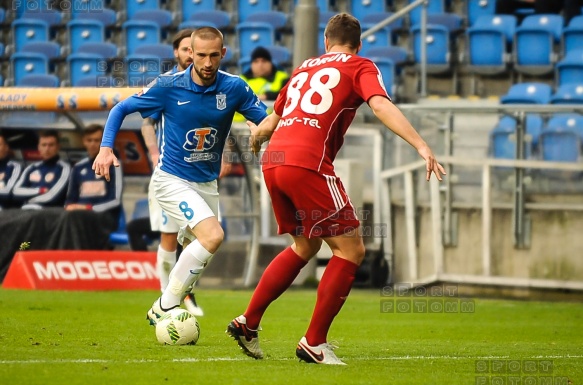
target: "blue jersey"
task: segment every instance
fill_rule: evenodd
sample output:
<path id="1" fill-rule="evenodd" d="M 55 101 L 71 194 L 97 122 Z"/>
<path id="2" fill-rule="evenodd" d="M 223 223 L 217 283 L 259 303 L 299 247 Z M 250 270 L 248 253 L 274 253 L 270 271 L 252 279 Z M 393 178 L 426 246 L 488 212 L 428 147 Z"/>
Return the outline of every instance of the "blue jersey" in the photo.
<path id="1" fill-rule="evenodd" d="M 12 203 L 12 190 L 18 179 L 22 170 L 21 164 L 9 159 L 9 157 L 0 160 L 0 209 L 2 206 L 9 207 Z"/>
<path id="2" fill-rule="evenodd" d="M 123 178 L 121 168 L 112 166 L 110 168 L 110 182 L 106 182 L 104 178 L 98 177 L 92 169 L 92 165 L 94 160 L 87 157 L 78 162 L 72 169 L 65 205 L 72 204 L 78 204 L 91 205 L 92 210 L 96 212 L 102 212 L 115 209 L 119 209 L 121 202 Z"/>
<path id="3" fill-rule="evenodd" d="M 200 86 L 193 82 L 191 76 L 192 64 L 186 70 L 172 74 L 163 74 L 139 93 L 128 98 L 114 106 L 110 113 L 105 126 L 102 146 L 113 148 L 115 136 L 125 116 L 136 111 L 140 112 L 143 118 L 151 116 L 157 112 L 161 112 L 161 141 L 159 163 L 160 169 L 187 181 L 202 183 L 216 180 L 220 172 L 223 148 L 229 133 L 235 112 L 241 113 L 249 120 L 258 124 L 267 116 L 266 107 L 257 97 L 247 84 L 237 76 L 219 71 L 214 83 L 209 86 Z"/>

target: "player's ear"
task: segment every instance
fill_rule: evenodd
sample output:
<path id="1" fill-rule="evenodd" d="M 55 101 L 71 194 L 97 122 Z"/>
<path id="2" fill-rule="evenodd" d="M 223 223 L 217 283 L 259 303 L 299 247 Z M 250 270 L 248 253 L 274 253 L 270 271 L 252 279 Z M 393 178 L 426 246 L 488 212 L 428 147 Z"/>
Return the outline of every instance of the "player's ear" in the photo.
<path id="1" fill-rule="evenodd" d="M 221 53 L 221 59 L 225 57 L 227 51 L 227 47 L 223 47 Z"/>

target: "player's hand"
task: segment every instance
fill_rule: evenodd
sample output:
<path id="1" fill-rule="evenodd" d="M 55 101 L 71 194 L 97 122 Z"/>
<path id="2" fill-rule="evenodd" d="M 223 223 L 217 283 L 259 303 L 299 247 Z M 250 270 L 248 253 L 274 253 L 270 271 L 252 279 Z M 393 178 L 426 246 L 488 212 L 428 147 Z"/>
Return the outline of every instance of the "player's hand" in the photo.
<path id="1" fill-rule="evenodd" d="M 110 181 L 110 177 L 109 170 L 112 164 L 116 167 L 120 165 L 118 160 L 114 154 L 112 148 L 106 147 L 100 147 L 100 150 L 93 164 L 92 168 L 97 176 L 103 176 L 108 181 Z"/>
<path id="2" fill-rule="evenodd" d="M 442 175 L 446 175 L 446 171 L 442 165 L 438 163 L 434 155 L 431 150 L 428 146 L 424 146 L 419 149 L 418 152 L 422 158 L 426 160 L 426 180 L 429 181 L 432 173 L 434 173 L 439 181 L 442 181 Z"/>
<path id="3" fill-rule="evenodd" d="M 259 130 L 257 125 L 250 121 L 247 121 L 247 124 L 251 132 L 250 141 L 250 147 L 253 153 L 256 155 L 260 152 L 262 143 L 261 139 L 258 135 Z"/>

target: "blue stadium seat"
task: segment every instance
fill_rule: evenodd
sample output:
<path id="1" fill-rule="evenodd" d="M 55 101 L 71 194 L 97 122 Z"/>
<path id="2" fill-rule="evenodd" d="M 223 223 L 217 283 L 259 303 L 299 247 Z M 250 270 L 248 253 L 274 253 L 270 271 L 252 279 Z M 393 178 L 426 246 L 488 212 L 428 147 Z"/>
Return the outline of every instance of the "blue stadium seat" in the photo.
<path id="1" fill-rule="evenodd" d="M 554 45 L 560 41 L 563 21 L 563 17 L 559 15 L 531 15 L 526 17 L 520 26 L 516 29 L 515 36 L 515 49 L 516 61 L 515 66 L 516 70 L 522 73 L 533 75 L 539 75 L 549 73 L 553 71 L 556 60 L 556 55 L 554 52 Z"/>
<path id="2" fill-rule="evenodd" d="M 31 42 L 26 44 L 19 52 L 26 52 L 43 54 L 45 56 L 49 59 L 53 59 L 57 58 L 61 56 L 61 49 L 60 45 L 54 42 L 45 42 Z"/>
<path id="3" fill-rule="evenodd" d="M 54 27 L 60 25 L 62 21 L 62 14 L 59 12 L 51 10 L 43 10 L 45 11 L 26 12 L 22 14 L 21 19 L 28 19 L 41 20 L 46 22 L 50 27 Z"/>
<path id="4" fill-rule="evenodd" d="M 265 23 L 252 23 L 242 22 L 235 27 L 238 35 L 239 47 L 240 52 L 251 52 L 258 46 L 270 46 L 275 45 L 275 31 L 271 24 Z"/>
<path id="5" fill-rule="evenodd" d="M 90 43 L 85 43 L 81 45 L 78 49 L 77 53 L 84 53 L 95 54 L 99 55 L 104 58 L 114 58 L 118 56 L 118 48 L 115 44 L 111 43 L 103 42 L 88 42 Z"/>
<path id="6" fill-rule="evenodd" d="M 72 20 L 95 20 L 100 22 L 106 27 L 111 27 L 116 23 L 117 19 L 117 14 L 114 10 L 107 8 L 104 8 L 96 10 L 82 10 L 82 9 L 72 13 Z"/>
<path id="7" fill-rule="evenodd" d="M 135 14 L 139 11 L 144 10 L 155 10 L 160 8 L 160 0 L 126 0 L 126 7 L 127 19 L 129 20 L 133 19 Z"/>
<path id="8" fill-rule="evenodd" d="M 148 21 L 137 21 L 131 20 L 123 23 L 122 27 L 124 32 L 127 50 L 127 54 L 133 54 L 138 46 L 146 44 L 159 44 L 161 39 L 160 28 L 156 23 Z"/>
<path id="9" fill-rule="evenodd" d="M 562 34 L 563 48 L 563 52 L 565 55 L 572 50 L 583 49 L 583 15 L 572 18 L 568 26 L 563 29 Z"/>
<path id="10" fill-rule="evenodd" d="M 427 69 L 428 73 L 443 73 L 449 71 L 451 68 L 450 32 L 446 27 L 437 25 L 427 25 L 426 47 L 427 59 Z M 412 27 L 413 43 L 413 55 L 415 63 L 418 64 L 421 62 L 421 27 L 417 25 Z"/>
<path id="11" fill-rule="evenodd" d="M 516 17 L 512 15 L 497 15 L 493 16 L 481 16 L 475 21 L 474 26 L 467 29 L 468 53 L 468 67 L 472 72 L 484 74 L 496 74 L 505 72 L 511 57 L 510 52 L 516 26 Z"/>
<path id="12" fill-rule="evenodd" d="M 57 76 L 49 74 L 29 74 L 31 75 L 26 75 L 22 77 L 17 87 L 45 87 L 50 88 L 59 87 L 60 83 L 60 79 Z"/>
<path id="13" fill-rule="evenodd" d="M 199 12 L 210 11 L 218 9 L 216 0 L 181 0 L 182 17 L 182 21 L 188 20 L 195 14 Z"/>
<path id="14" fill-rule="evenodd" d="M 45 21 L 39 20 L 19 19 L 12 22 L 12 30 L 14 38 L 15 51 L 18 52 L 26 43 L 37 41 L 49 41 L 49 26 Z"/>
<path id="15" fill-rule="evenodd" d="M 553 130 L 571 130 L 575 132 L 579 137 L 580 141 L 583 141 L 583 116 L 579 114 L 564 114 L 560 113 L 552 116 L 549 120 L 547 124 L 546 129 Z"/>
<path id="16" fill-rule="evenodd" d="M 22 0 L 18 1 L 12 1 L 13 9 L 16 14 L 16 18 L 21 18 L 25 12 L 37 12 L 47 10 L 50 2 L 43 0 Z"/>
<path id="17" fill-rule="evenodd" d="M 237 3 L 238 17 L 239 23 L 248 21 L 246 20 L 251 14 L 259 12 L 271 11 L 274 10 L 273 0 L 238 0 Z"/>
<path id="18" fill-rule="evenodd" d="M 282 12 L 276 11 L 263 11 L 259 12 L 255 12 L 247 16 L 246 22 L 253 23 L 257 22 L 262 23 L 270 23 L 275 30 L 281 29 L 286 26 L 288 19 L 286 14 Z"/>
<path id="19" fill-rule="evenodd" d="M 375 63 L 381 74 L 385 88 L 388 94 L 393 98 L 395 98 L 396 85 L 395 76 L 396 72 L 395 67 L 395 63 L 391 60 L 386 58 L 380 57 L 371 57 L 370 59 Z"/>
<path id="20" fill-rule="evenodd" d="M 127 70 L 127 85 L 130 87 L 137 87 L 146 85 L 155 79 L 162 71 L 161 61 L 159 57 L 155 55 L 141 54 L 139 55 L 129 55 L 125 58 Z"/>
<path id="21" fill-rule="evenodd" d="M 208 26 L 218 28 L 218 26 L 212 22 L 208 21 L 196 20 L 188 20 L 180 23 L 178 27 L 179 30 L 186 29 L 196 29 L 202 27 Z"/>
<path id="22" fill-rule="evenodd" d="M 70 83 L 73 88 L 79 86 L 79 82 L 82 78 L 89 77 L 97 78 L 105 75 L 107 68 L 107 63 L 101 55 L 93 53 L 74 53 L 76 54 L 71 54 L 67 57 L 67 61 L 69 69 L 69 73 Z"/>
<path id="23" fill-rule="evenodd" d="M 391 32 L 388 27 L 384 27 L 379 30 L 368 36 L 362 40 L 362 49 L 363 55 L 369 50 L 373 48 L 380 47 L 385 47 L 391 45 Z M 361 27 L 363 32 L 373 27 L 373 24 L 362 24 Z"/>
<path id="24" fill-rule="evenodd" d="M 174 50 L 172 46 L 173 45 L 160 43 L 161 44 L 154 44 L 142 45 L 137 47 L 134 53 L 136 56 L 143 55 L 153 55 L 161 59 L 167 59 L 174 60 Z"/>
<path id="25" fill-rule="evenodd" d="M 80 46 L 87 43 L 97 43 L 104 42 L 105 36 L 105 27 L 100 21 L 87 19 L 75 19 L 77 20 L 72 20 L 67 23 L 67 27 L 69 39 L 70 52 L 74 53 L 78 52 Z"/>
<path id="26" fill-rule="evenodd" d="M 466 7 L 468 25 L 473 26 L 480 16 L 490 16 L 495 14 L 496 0 L 466 0 L 467 9 Z"/>
<path id="27" fill-rule="evenodd" d="M 573 50 L 568 52 L 564 59 L 557 63 L 556 68 L 557 74 L 556 78 L 558 79 L 557 86 L 561 86 L 565 84 L 580 84 L 583 77 L 583 50 Z"/>
<path id="28" fill-rule="evenodd" d="M 577 133 L 572 130 L 560 127 L 554 129 L 548 128 L 543 131 L 540 136 L 541 156 L 543 161 L 564 162 L 581 162 L 581 140 Z M 565 176 L 571 179 L 574 177 L 573 172 L 561 172 L 555 170 L 543 172 L 546 175 L 557 177 Z M 578 175 L 580 173 L 574 173 Z"/>
<path id="29" fill-rule="evenodd" d="M 511 86 L 507 94 L 500 98 L 500 102 L 503 104 L 549 104 L 552 90 L 548 84 L 540 83 L 518 83 Z"/>
<path id="30" fill-rule="evenodd" d="M 427 14 L 427 23 L 433 25 L 440 25 L 446 27 L 451 34 L 462 30 L 462 23 L 463 21 L 461 17 L 455 14 L 451 13 L 436 13 L 434 14 Z"/>
<path id="31" fill-rule="evenodd" d="M 2 43 L 0 43 L 0 57 L 4 56 L 5 48 L 4 44 Z"/>
<path id="32" fill-rule="evenodd" d="M 499 159 L 516 159 L 516 132 L 517 122 L 515 118 L 511 116 L 503 116 L 499 121 L 495 128 L 490 132 L 490 152 L 492 157 Z M 526 123 L 524 140 L 525 142 L 525 158 L 531 158 L 538 152 L 539 138 L 542 131 L 543 121 L 541 117 L 537 114 L 528 114 L 526 117 Z"/>
<path id="33" fill-rule="evenodd" d="M 378 57 L 388 59 L 394 63 L 396 67 L 396 74 L 399 75 L 401 71 L 403 66 L 407 63 L 409 54 L 408 54 L 407 50 L 401 47 L 393 46 L 386 46 L 384 47 L 378 47 L 372 48 L 363 53 L 363 56 L 370 58 L 371 57 Z"/>
<path id="34" fill-rule="evenodd" d="M 219 10 L 211 10 L 207 11 L 202 11 L 192 14 L 188 20 L 189 21 L 211 22 L 216 28 L 223 29 L 231 26 L 231 14 L 227 12 Z"/>
<path id="35" fill-rule="evenodd" d="M 250 56 L 243 56 L 245 57 L 241 57 L 237 62 L 237 65 L 240 73 L 243 74 L 244 74 L 250 70 L 251 62 Z"/>
<path id="36" fill-rule="evenodd" d="M 428 0 L 429 2 L 427 8 L 427 14 L 438 14 L 445 13 L 445 7 L 444 0 Z M 410 21 L 410 25 L 416 25 L 420 24 L 421 20 L 421 7 L 417 7 L 409 13 Z M 409 3 L 411 3 L 416 0 L 409 0 Z"/>
<path id="37" fill-rule="evenodd" d="M 555 93 L 552 96 L 550 102 L 552 104 L 583 104 L 583 78 L 579 84 L 575 83 L 570 83 L 559 86 Z"/>
<path id="38" fill-rule="evenodd" d="M 109 242 L 113 245 L 125 245 L 129 244 L 129 240 L 127 232 L 126 224 L 126 216 L 125 211 L 122 206 L 120 211 L 120 215 L 118 221 L 118 226 L 116 230 L 110 234 L 109 238 Z"/>
<path id="39" fill-rule="evenodd" d="M 364 25 L 377 24 L 383 21 L 395 13 L 389 12 L 381 12 L 377 13 L 373 13 L 365 15 L 360 22 Z M 384 27 L 388 28 L 391 33 L 391 38 L 392 44 L 397 44 L 397 36 L 396 31 L 403 29 L 403 18 L 399 18 L 386 26 Z M 327 21 L 320 20 L 320 22 L 326 23 Z"/>
<path id="40" fill-rule="evenodd" d="M 15 86 L 19 86 L 22 79 L 25 75 L 36 74 L 48 74 L 48 60 L 45 55 L 38 53 L 33 53 L 17 52 L 10 57 L 12 68 L 12 72 Z"/>
<path id="41" fill-rule="evenodd" d="M 351 0 L 350 13 L 359 20 L 363 20 L 365 16 L 372 14 L 379 13 L 387 12 L 385 0 L 378 0 L 374 1 L 366 0 Z"/>
<path id="42" fill-rule="evenodd" d="M 144 9 L 136 12 L 133 16 L 131 20 L 135 20 L 150 21 L 155 23 L 162 29 L 169 27 L 172 23 L 173 19 L 172 14 L 170 11 L 158 9 Z"/>
<path id="43" fill-rule="evenodd" d="M 5 9 L 0 7 L 0 24 L 4 22 L 5 18 L 5 13 L 6 15 Z"/>

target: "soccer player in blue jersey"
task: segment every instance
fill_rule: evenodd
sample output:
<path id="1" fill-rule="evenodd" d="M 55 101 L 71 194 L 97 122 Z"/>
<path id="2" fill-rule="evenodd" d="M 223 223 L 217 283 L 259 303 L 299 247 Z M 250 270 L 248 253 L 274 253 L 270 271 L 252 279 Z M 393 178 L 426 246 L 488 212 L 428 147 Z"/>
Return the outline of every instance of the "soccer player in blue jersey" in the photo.
<path id="1" fill-rule="evenodd" d="M 165 213 L 180 224 L 179 243 L 186 237 L 191 241 L 184 249 L 170 275 L 170 281 L 162 296 L 156 300 L 147 315 L 151 324 L 155 324 L 160 317 L 171 309 L 179 307 L 182 296 L 197 280 L 221 244 L 224 236 L 223 230 L 218 220 L 218 198 L 217 179 L 220 173 L 222 153 L 235 112 L 239 112 L 252 122 L 259 123 L 267 117 L 265 106 L 241 78 L 219 70 L 221 60 L 226 53 L 221 32 L 214 27 L 201 27 L 192 34 L 193 63 L 184 71 L 169 75 L 161 75 L 137 94 L 117 104 L 111 111 L 107 120 L 101 148 L 93 166 L 95 173 L 109 179 L 109 168 L 111 164 L 120 165 L 112 150 L 115 137 L 126 115 L 139 111 L 144 118 L 161 111 L 162 130 L 159 162 L 153 174 L 151 186 L 156 199 Z"/>
<path id="2" fill-rule="evenodd" d="M 145 229 L 149 232 L 155 231 L 160 233 L 160 243 L 158 247 L 156 266 L 160 281 L 162 293 L 168 285 L 170 272 L 176 263 L 178 246 L 177 235 L 180 228 L 180 224 L 164 213 L 154 196 L 152 186 L 148 190 L 149 218 L 137 219 L 136 221 L 146 220 L 147 224 L 131 221 L 128 225 L 128 235 L 131 231 Z M 157 166 L 160 153 L 161 138 L 160 134 L 163 130 L 159 128 L 161 124 L 161 113 L 158 112 L 144 119 L 141 129 L 142 135 L 146 144 L 153 166 Z M 184 29 L 177 32 L 172 41 L 176 65 L 166 74 L 172 74 L 185 70 L 192 62 L 191 36 L 194 31 L 190 29 Z M 190 292 L 185 296 L 183 301 L 186 308 L 197 317 L 204 314 L 202 308 L 197 305 L 194 293 Z"/>

